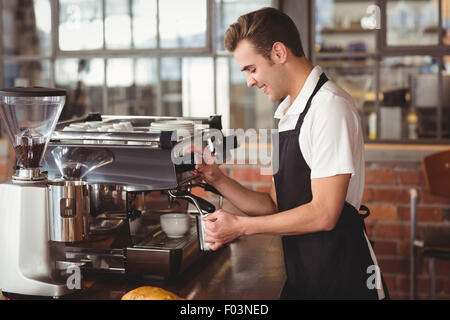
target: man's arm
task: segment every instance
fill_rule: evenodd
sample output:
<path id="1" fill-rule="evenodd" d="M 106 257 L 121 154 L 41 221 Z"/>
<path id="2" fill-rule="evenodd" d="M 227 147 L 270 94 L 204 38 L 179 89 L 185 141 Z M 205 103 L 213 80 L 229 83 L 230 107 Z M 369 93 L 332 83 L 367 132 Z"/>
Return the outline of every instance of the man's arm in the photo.
<path id="1" fill-rule="evenodd" d="M 340 216 L 345 200 L 350 178 L 350 174 L 341 174 L 336 176 L 314 179 L 311 180 L 311 186 L 313 198 L 311 202 L 292 209 L 268 216 L 264 220 L 256 218 L 252 220 L 248 220 L 244 221 L 244 234 L 273 233 L 284 235 L 303 234 L 321 231 L 328 231 L 334 228 Z"/>
<path id="2" fill-rule="evenodd" d="M 227 176 L 220 170 L 218 165 L 214 161 L 213 155 L 205 154 L 204 156 L 209 164 L 204 163 L 196 165 L 196 172 L 200 175 L 202 179 L 213 186 L 230 202 L 241 211 L 251 216 L 255 216 L 271 214 L 277 212 L 275 189 L 273 181 L 270 193 L 254 191 L 244 187 L 238 182 Z"/>
<path id="3" fill-rule="evenodd" d="M 272 195 L 275 189 L 272 181 L 271 193 L 254 191 L 244 187 L 240 183 L 225 175 L 223 175 L 214 185 L 217 190 L 229 201 L 240 210 L 250 216 L 255 216 L 266 215 L 274 213 L 277 211 L 276 202 Z"/>
<path id="4" fill-rule="evenodd" d="M 286 235 L 293 235 L 310 233 L 314 232 L 332 230 L 335 226 L 340 216 L 345 200 L 350 178 L 350 174 L 339 174 L 331 177 L 312 179 L 311 184 L 313 198 L 311 202 L 289 210 L 278 213 L 265 216 L 255 217 L 244 217 L 231 215 L 222 210 L 217 211 L 205 218 L 207 236 L 205 241 L 213 243 L 211 249 L 215 250 L 223 244 L 229 242 L 242 235 L 247 235 L 263 233 Z"/>

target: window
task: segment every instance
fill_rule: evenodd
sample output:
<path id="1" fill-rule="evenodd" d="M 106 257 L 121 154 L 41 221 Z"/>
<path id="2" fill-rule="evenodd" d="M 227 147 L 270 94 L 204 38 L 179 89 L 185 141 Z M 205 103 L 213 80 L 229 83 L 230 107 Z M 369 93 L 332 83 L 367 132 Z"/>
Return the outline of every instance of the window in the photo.
<path id="1" fill-rule="evenodd" d="M 277 1 L 267 0 L 33 0 L 25 2 L 19 7 L 17 0 L 2 0 L 0 6 L 2 19 L 1 32 L 1 44 L 0 83 L 1 87 L 18 86 L 52 86 L 68 89 L 68 96 L 60 120 L 65 120 L 80 117 L 89 112 L 99 112 L 103 114 L 195 116 L 208 116 L 212 114 L 222 114 L 224 128 L 271 128 L 273 124 L 273 105 L 255 89 L 246 88 L 245 80 L 231 56 L 223 47 L 223 37 L 228 25 L 235 21 L 241 14 L 267 6 L 276 6 Z"/>
<path id="2" fill-rule="evenodd" d="M 367 12 L 368 8 L 374 4 L 374 1 L 341 1 L 337 2 L 333 0 L 320 0 L 316 2 L 315 18 L 316 22 L 315 27 L 315 42 L 316 52 L 324 53 L 355 52 L 375 52 L 376 48 L 375 43 L 375 29 Z"/>
<path id="3" fill-rule="evenodd" d="M 439 13 L 438 2 L 433 0 L 413 1 L 396 0 L 387 2 L 386 11 L 386 38 L 388 46 L 423 45 L 437 45 L 439 41 L 437 29 Z"/>
<path id="4" fill-rule="evenodd" d="M 198 47 L 202 47 L 206 46 L 207 12 L 207 2 L 204 0 L 193 0 L 189 1 L 181 0 L 170 0 L 168 1 L 159 1 L 159 22 L 160 44 L 162 48 L 175 48 Z"/>
<path id="5" fill-rule="evenodd" d="M 353 97 L 361 115 L 366 142 L 448 143 L 450 120 L 450 58 L 448 54 L 450 42 L 450 0 L 417 0 L 413 1 L 397 0 L 380 1 L 316 0 L 314 8 L 315 26 L 312 30 L 315 47 L 313 61 L 322 66 L 329 77 L 349 92 Z"/>
<path id="6" fill-rule="evenodd" d="M 59 47 L 58 49 L 66 51 L 72 50 L 74 51 L 78 50 L 99 49 L 103 48 L 103 30 L 102 7 L 102 0 L 59 0 L 59 20 L 58 33 Z"/>

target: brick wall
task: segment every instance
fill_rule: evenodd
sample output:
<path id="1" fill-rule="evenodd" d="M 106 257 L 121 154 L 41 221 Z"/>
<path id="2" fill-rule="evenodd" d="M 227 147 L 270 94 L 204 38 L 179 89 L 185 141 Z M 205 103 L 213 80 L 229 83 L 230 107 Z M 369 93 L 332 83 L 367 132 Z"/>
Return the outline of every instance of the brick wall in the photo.
<path id="1" fill-rule="evenodd" d="M 424 177 L 420 163 L 366 163 L 366 184 L 363 201 L 371 210 L 371 216 L 365 221 L 369 238 L 375 242 L 374 250 L 386 281 L 392 299 L 409 299 L 410 223 L 410 188 L 415 187 L 419 192 L 419 198 L 417 212 L 417 230 L 419 237 L 425 228 L 436 226 L 445 226 L 450 228 L 450 200 L 432 195 L 426 189 Z M 260 169 L 256 166 L 244 166 L 224 166 L 227 173 L 243 185 L 257 191 L 268 192 L 271 185 L 271 176 L 260 176 Z M 450 261 L 438 261 L 436 263 L 436 299 L 450 299 Z M 418 299 L 428 299 L 429 291 L 428 259 L 423 259 L 419 253 L 417 260 L 417 289 Z M 195 190 L 197 194 L 214 202 L 218 201 L 216 197 L 210 193 L 199 190 Z"/>
<path id="2" fill-rule="evenodd" d="M 435 227 L 441 227 L 450 228 L 450 199 L 434 196 L 430 194 L 425 185 L 424 175 L 420 163 L 366 163 L 366 183 L 363 201 L 371 210 L 371 215 L 366 222 L 369 236 L 375 243 L 375 251 L 393 299 L 405 299 L 409 297 L 410 238 L 410 197 L 409 190 L 414 187 L 419 191 L 417 211 L 417 234 L 419 239 L 426 228 Z M 450 299 L 450 261 L 438 261 L 436 263 L 436 297 L 442 299 Z M 429 292 L 429 279 L 428 260 L 423 258 L 418 253 L 417 264 L 417 281 L 416 286 L 419 299 L 427 299 Z"/>

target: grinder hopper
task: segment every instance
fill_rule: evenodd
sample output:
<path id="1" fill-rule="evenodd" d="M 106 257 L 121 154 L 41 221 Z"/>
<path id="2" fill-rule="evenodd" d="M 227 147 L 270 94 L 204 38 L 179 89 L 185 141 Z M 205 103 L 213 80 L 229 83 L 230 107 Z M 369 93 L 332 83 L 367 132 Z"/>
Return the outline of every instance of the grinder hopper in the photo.
<path id="1" fill-rule="evenodd" d="M 36 87 L 32 87 L 26 88 L 21 87 L 17 88 L 8 88 L 0 90 L 0 115 L 6 128 L 7 133 L 15 151 L 17 160 L 18 170 L 13 178 L 17 180 L 40 180 L 45 179 L 40 170 L 40 164 L 46 149 L 48 142 L 57 122 L 65 101 L 66 91 L 59 89 Z"/>

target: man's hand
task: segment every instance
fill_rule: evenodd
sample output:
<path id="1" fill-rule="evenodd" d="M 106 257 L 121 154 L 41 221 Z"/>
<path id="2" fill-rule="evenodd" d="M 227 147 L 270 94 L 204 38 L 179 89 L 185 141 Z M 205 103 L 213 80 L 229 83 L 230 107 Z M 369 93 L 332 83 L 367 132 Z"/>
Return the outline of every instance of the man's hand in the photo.
<path id="1" fill-rule="evenodd" d="M 207 183 L 211 185 L 216 186 L 219 181 L 223 176 L 224 175 L 217 164 L 214 162 L 209 163 L 211 164 L 204 163 L 195 165 L 195 173 L 196 173 Z"/>
<path id="2" fill-rule="evenodd" d="M 244 217 L 235 216 L 221 209 L 203 218 L 205 222 L 205 232 L 206 236 L 204 240 L 210 243 L 211 250 L 216 250 L 223 245 L 232 241 L 244 234 L 244 228 L 240 220 Z"/>
<path id="3" fill-rule="evenodd" d="M 220 169 L 217 163 L 216 163 L 214 155 L 206 149 L 202 149 L 193 145 L 188 148 L 189 149 L 184 150 L 184 154 L 193 152 L 201 157 L 201 164 L 196 164 L 194 171 L 191 171 L 192 174 L 198 175 L 207 183 L 211 185 L 215 186 L 220 179 L 224 176 L 223 172 Z"/>

